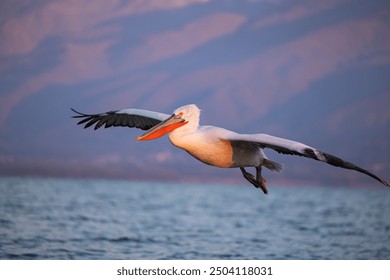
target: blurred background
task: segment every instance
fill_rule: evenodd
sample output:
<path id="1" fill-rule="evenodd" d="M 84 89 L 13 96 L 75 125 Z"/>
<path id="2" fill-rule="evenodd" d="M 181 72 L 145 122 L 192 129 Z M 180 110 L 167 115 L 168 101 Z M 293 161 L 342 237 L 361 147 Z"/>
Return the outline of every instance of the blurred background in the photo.
<path id="1" fill-rule="evenodd" d="M 166 137 L 152 142 L 136 142 L 135 138 L 143 132 L 135 129 L 117 128 L 84 131 L 71 116 L 70 106 L 84 113 L 97 113 L 126 108 L 139 108 L 169 113 L 179 106 L 195 102 L 202 110 L 201 123 L 219 126 L 241 133 L 265 133 L 300 141 L 350 161 L 388 180 L 390 172 L 390 5 L 389 1 L 337 0 L 288 0 L 200 0 L 64 1 L 42 0 L 34 1 L 6 0 L 0 2 L 0 175 L 110 178 L 198 182 L 247 183 L 238 170 L 227 170 L 206 166 L 171 145 Z M 346 185 L 379 184 L 367 176 L 297 157 L 282 156 L 272 151 L 265 152 L 272 159 L 285 165 L 281 174 L 266 172 L 265 177 L 274 184 L 341 184 Z"/>

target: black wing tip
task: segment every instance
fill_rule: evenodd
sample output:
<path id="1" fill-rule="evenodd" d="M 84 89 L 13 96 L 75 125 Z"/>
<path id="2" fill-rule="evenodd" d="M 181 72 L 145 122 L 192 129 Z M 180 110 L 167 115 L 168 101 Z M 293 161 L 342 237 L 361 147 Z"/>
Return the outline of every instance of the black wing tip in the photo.
<path id="1" fill-rule="evenodd" d="M 91 116 L 92 115 L 85 114 L 78 111 L 73 108 L 69 108 L 72 109 L 70 110 L 77 114 L 79 115 L 73 116 L 71 117 L 73 118 L 78 118 Z"/>
<path id="2" fill-rule="evenodd" d="M 126 112 L 122 112 L 119 110 L 114 110 L 103 113 L 97 114 L 88 114 L 82 113 L 78 111 L 73 108 L 70 108 L 72 112 L 76 113 L 77 115 L 71 117 L 76 118 L 82 119 L 76 124 L 80 125 L 85 123 L 84 129 L 88 128 L 94 125 L 94 131 L 102 127 L 106 128 L 113 127 L 122 127 L 139 128 L 143 130 L 149 129 L 157 124 L 161 122 L 161 120 L 146 116 L 134 114 Z"/>
<path id="3" fill-rule="evenodd" d="M 374 176 L 376 177 L 374 177 L 370 175 L 372 177 L 381 183 L 386 187 L 390 187 L 390 184 L 386 181 L 382 179 L 375 175 Z"/>
<path id="4" fill-rule="evenodd" d="M 325 155 L 326 162 L 331 165 L 357 171 L 365 174 L 371 177 L 381 183 L 385 186 L 390 187 L 390 184 L 370 171 L 362 168 L 354 164 L 353 164 L 335 156 L 331 155 L 327 153 L 321 152 L 324 157 Z"/>
<path id="5" fill-rule="evenodd" d="M 390 187 L 390 184 L 388 182 L 372 173 L 373 172 L 368 171 L 371 175 L 367 174 L 372 177 L 384 185 L 384 186 L 389 187 Z M 374 176 L 371 176 L 372 174 Z"/>
<path id="6" fill-rule="evenodd" d="M 85 129 L 89 127 L 95 123 L 97 121 L 93 121 L 95 117 L 97 117 L 100 115 L 94 115 L 82 113 L 78 111 L 73 108 L 70 108 L 71 110 L 72 111 L 78 115 L 72 116 L 72 118 L 83 118 L 76 124 L 79 125 L 86 123 L 84 126 L 84 130 Z M 99 127 L 95 126 L 94 130 L 98 129 L 100 126 Z M 91 122 L 92 121 L 94 122 Z"/>

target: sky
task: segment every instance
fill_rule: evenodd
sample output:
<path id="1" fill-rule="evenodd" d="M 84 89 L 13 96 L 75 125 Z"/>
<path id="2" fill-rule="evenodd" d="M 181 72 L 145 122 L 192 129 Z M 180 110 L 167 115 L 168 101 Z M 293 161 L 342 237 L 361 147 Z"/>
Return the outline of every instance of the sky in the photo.
<path id="1" fill-rule="evenodd" d="M 34 1 L 6 0 L 0 3 L 0 175 L 119 178 L 138 180 L 209 181 L 246 183 L 238 170 L 226 170 L 203 165 L 184 152 L 171 146 L 167 138 L 141 144 L 134 140 L 143 132 L 135 129 L 115 128 L 95 131 L 82 129 L 72 118 L 71 107 L 86 113 L 97 113 L 127 108 L 141 108 L 170 114 L 176 108 L 186 104 L 196 103 L 202 110 L 201 123 L 219 126 L 241 133 L 264 133 L 300 141 L 368 169 L 390 181 L 390 31 L 390 5 L 388 1 L 338 0 L 199 0 L 65 1 L 43 0 Z M 311 160 L 282 155 L 266 150 L 268 157 L 283 164 L 285 169 L 279 174 L 268 172 L 264 177 L 277 183 L 333 184 L 337 185 L 378 184 L 372 179 L 353 171 L 341 170 Z"/>

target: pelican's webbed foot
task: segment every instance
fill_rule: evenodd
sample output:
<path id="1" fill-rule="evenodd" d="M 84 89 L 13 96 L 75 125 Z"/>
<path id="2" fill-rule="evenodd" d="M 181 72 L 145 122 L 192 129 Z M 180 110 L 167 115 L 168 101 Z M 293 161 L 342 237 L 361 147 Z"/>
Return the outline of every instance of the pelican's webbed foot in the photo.
<path id="1" fill-rule="evenodd" d="M 265 184 L 266 184 L 266 180 L 261 176 L 261 166 L 257 167 L 256 168 L 256 178 L 251 174 L 246 171 L 243 167 L 240 167 L 240 169 L 245 179 L 249 181 L 251 184 L 257 188 L 259 188 L 265 193 L 263 194 L 268 194 L 268 191 Z"/>

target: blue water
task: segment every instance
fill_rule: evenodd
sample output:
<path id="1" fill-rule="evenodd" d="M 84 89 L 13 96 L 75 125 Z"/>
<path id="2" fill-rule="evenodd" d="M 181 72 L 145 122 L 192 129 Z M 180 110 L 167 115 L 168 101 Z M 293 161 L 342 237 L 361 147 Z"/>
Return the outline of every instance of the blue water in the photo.
<path id="1" fill-rule="evenodd" d="M 267 197 L 247 183 L 241 186 L 221 185 L 205 185 L 170 183 L 153 183 L 121 181 L 0 178 L 0 259 L 7 259 L 390 259 L 390 190 L 385 188 L 289 187 L 269 187 L 270 193 Z"/>

